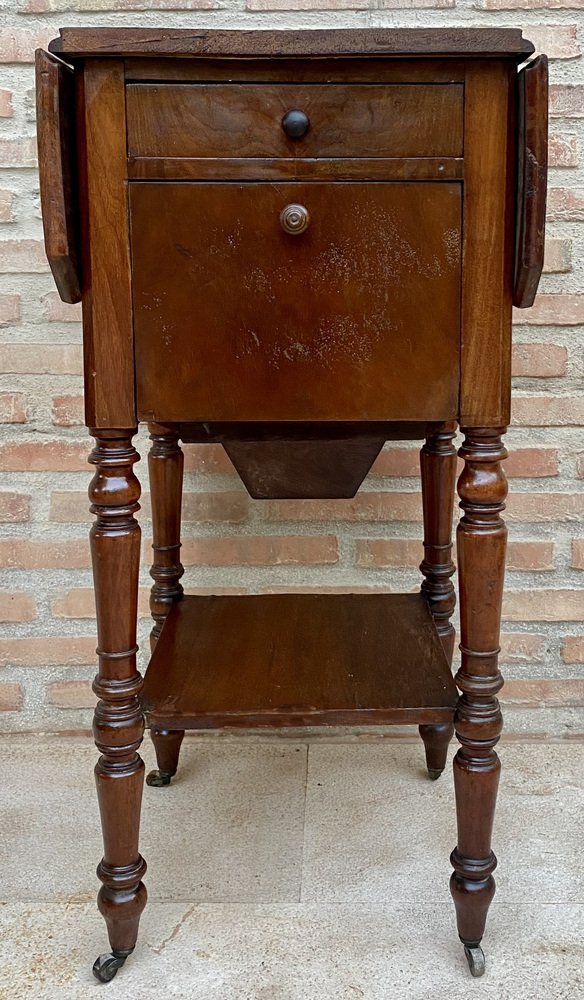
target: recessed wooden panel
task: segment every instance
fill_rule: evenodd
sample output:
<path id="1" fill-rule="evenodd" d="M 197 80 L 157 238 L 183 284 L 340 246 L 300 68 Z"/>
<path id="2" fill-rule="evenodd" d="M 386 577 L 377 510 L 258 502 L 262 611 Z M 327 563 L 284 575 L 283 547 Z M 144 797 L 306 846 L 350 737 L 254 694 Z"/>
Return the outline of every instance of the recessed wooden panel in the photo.
<path id="1" fill-rule="evenodd" d="M 138 398 L 141 418 L 168 421 L 446 420 L 456 417 L 458 399 L 461 196 L 459 183 L 256 183 L 192 184 L 136 183 L 130 186 Z M 299 235 L 286 234 L 280 222 L 281 211 L 290 203 L 300 203 L 309 212 L 309 227 Z"/>
<path id="2" fill-rule="evenodd" d="M 426 600 L 420 594 L 364 595 L 284 595 L 187 597 L 171 608 L 147 671 L 141 701 L 151 724 L 167 728 L 210 728 L 225 727 L 416 723 L 451 720 L 457 696 L 454 681 Z"/>
<path id="3" fill-rule="evenodd" d="M 202 84 L 132 84 L 127 86 L 128 150 L 130 156 L 202 157 L 207 156 L 245 157 L 374 157 L 459 156 L 462 151 L 463 89 L 461 85 L 344 85 L 268 84 L 264 85 Z M 310 121 L 309 131 L 301 138 L 292 140 L 285 133 L 281 124 L 283 116 L 292 109 L 304 110 Z"/>

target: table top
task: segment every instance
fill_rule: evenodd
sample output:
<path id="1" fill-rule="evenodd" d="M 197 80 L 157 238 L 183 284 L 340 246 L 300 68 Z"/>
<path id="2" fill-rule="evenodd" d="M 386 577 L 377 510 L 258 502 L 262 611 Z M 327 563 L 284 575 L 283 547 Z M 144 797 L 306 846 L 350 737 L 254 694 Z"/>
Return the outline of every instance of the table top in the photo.
<path id="1" fill-rule="evenodd" d="M 258 31 L 192 29 L 184 28 L 85 28 L 69 27 L 60 29 L 60 36 L 49 44 L 49 51 L 71 60 L 100 56 L 194 57 L 201 58 L 249 58 L 410 57 L 506 57 L 521 61 L 535 52 L 533 44 L 524 38 L 519 28 L 427 28 L 306 30 Z"/>

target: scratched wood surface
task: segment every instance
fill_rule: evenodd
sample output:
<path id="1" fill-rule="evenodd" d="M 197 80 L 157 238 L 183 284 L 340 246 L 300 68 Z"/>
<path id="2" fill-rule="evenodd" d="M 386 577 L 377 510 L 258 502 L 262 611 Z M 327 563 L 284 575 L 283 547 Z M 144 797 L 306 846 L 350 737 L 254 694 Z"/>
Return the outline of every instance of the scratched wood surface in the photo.
<path id="1" fill-rule="evenodd" d="M 130 193 L 131 208 L 138 401 L 140 416 L 168 421 L 221 420 L 439 420 L 455 418 L 458 404 L 461 193 L 459 184 L 376 183 L 190 184 L 132 183 Z M 301 203 L 310 215 L 308 229 L 297 236 L 283 232 L 279 215 L 288 203 Z"/>

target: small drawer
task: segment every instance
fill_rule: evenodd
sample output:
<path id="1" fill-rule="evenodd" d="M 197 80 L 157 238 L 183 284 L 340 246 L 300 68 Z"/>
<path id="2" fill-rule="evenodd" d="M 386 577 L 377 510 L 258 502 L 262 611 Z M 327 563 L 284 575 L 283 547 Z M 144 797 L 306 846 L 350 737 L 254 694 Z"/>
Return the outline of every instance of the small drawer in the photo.
<path id="1" fill-rule="evenodd" d="M 324 158 L 399 157 L 457 157 L 462 155 L 463 133 L 463 87 L 459 84 L 327 84 L 323 85 L 271 84 L 129 84 L 127 88 L 128 152 L 131 157 L 235 157 L 239 158 L 276 157 Z"/>

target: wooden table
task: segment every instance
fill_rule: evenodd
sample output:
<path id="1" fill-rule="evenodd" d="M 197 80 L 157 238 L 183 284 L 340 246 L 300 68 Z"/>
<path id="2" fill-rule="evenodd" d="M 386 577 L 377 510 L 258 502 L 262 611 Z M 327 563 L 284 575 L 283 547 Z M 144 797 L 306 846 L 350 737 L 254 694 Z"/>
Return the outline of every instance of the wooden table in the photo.
<path id="1" fill-rule="evenodd" d="M 147 718 L 159 767 L 147 780 L 152 787 L 171 783 L 185 729 L 412 723 L 419 725 L 431 778 L 441 774 L 454 726 L 460 745 L 454 765 L 458 826 L 451 884 L 460 934 L 473 976 L 485 971 L 480 943 L 494 889 L 491 832 L 500 770 L 495 748 L 502 726 L 497 694 L 503 683 L 497 664 L 506 536 L 502 435 L 510 419 L 511 307 L 532 305 L 543 260 L 547 132 L 547 61 L 514 29 L 447 29 L 255 32 L 70 28 L 36 56 L 42 204 L 47 254 L 63 301 L 83 303 L 86 421 L 94 438 L 91 542 L 97 607 L 99 667 L 94 732 L 101 755 L 96 770 L 104 843 L 98 906 L 106 921 L 112 950 L 94 963 L 96 978 L 108 982 L 133 950 L 146 897 L 138 838 L 144 767 L 138 753 Z M 183 458 L 179 442 L 222 442 L 253 498 L 353 497 L 386 440 L 424 439 L 421 454 L 424 549 L 420 594 L 296 594 L 249 596 L 183 596 L 180 535 Z M 134 435 L 140 420 L 150 424 L 149 468 L 153 527 L 152 656 L 144 681 L 135 667 L 140 539 Z M 453 439 L 458 424 L 464 436 L 458 492 L 462 512 L 457 539 L 462 661 L 454 683 L 450 667 L 454 646 L 451 540 L 456 461 Z"/>

